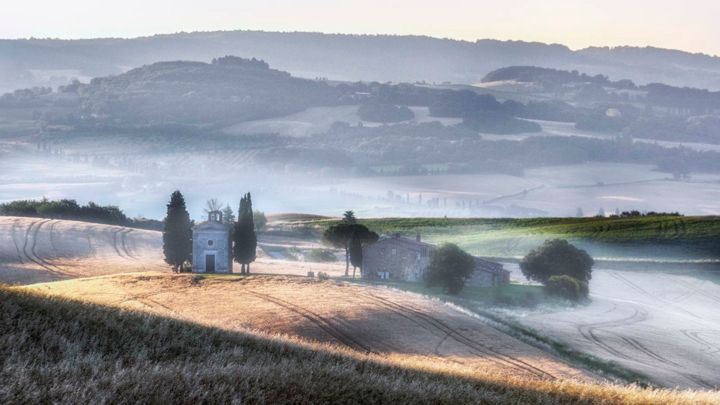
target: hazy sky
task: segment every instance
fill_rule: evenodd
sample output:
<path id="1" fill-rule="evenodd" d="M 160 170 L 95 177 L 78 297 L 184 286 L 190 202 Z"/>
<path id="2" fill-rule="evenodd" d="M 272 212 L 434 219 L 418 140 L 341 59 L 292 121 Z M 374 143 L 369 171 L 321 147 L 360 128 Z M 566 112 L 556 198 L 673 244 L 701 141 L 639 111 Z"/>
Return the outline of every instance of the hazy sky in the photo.
<path id="1" fill-rule="evenodd" d="M 248 29 L 358 33 L 421 34 L 471 40 L 482 38 L 511 39 L 562 43 L 574 48 L 596 45 L 649 45 L 703 52 L 720 55 L 720 1 L 713 0 L 419 0 L 172 0 L 2 0 L 0 19 L 0 38 L 41 37 L 77 38 L 100 37 L 130 37 L 182 31 Z"/>

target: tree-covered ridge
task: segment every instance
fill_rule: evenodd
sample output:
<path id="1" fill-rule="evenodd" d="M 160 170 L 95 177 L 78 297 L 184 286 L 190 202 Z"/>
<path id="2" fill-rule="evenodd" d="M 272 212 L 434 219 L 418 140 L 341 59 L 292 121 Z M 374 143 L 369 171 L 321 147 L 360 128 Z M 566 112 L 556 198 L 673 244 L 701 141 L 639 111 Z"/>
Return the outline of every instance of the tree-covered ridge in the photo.
<path id="1" fill-rule="evenodd" d="M 291 72 L 316 72 L 320 76 L 350 80 L 389 81 L 413 81 L 473 83 L 489 72 L 502 66 L 534 64 L 568 70 L 583 69 L 595 74 L 601 73 L 620 78 L 629 78 L 639 83 L 668 82 L 674 85 L 720 89 L 720 57 L 647 47 L 591 48 L 573 51 L 563 45 L 534 42 L 493 40 L 463 41 L 422 36 L 329 34 L 301 32 L 237 31 L 181 33 L 129 39 L 114 38 L 73 40 L 48 39 L 0 40 L 0 91 L 36 86 L 40 83 L 30 70 L 67 71 L 57 74 L 49 84 L 55 86 L 75 76 L 96 77 L 119 73 L 125 66 L 138 66 L 164 60 L 208 60 L 224 54 L 250 55 L 270 61 L 274 65 Z"/>
<path id="2" fill-rule="evenodd" d="M 93 117 L 108 118 L 138 124 L 179 122 L 187 124 L 214 123 L 226 121 L 239 121 L 286 115 L 314 105 L 335 104 L 338 99 L 337 91 L 325 82 L 295 78 L 288 73 L 270 68 L 265 62 L 234 57 L 215 58 L 212 63 L 178 61 L 174 62 L 161 62 L 141 67 L 120 75 L 94 79 L 87 85 L 78 86 L 76 93 L 83 102 L 78 112 L 81 117 Z"/>
<path id="3" fill-rule="evenodd" d="M 9 216 L 37 217 L 70 220 L 76 220 L 106 224 L 158 230 L 162 228 L 162 222 L 143 218 L 128 218 L 124 212 L 117 206 L 102 206 L 92 202 L 83 205 L 72 199 L 51 200 L 42 199 L 40 200 L 18 200 L 0 204 L 0 215 Z"/>
<path id="4" fill-rule="evenodd" d="M 589 75 L 576 70 L 570 71 L 534 66 L 508 66 L 490 72 L 481 81 L 485 83 L 499 81 L 513 81 L 535 83 L 543 85 L 546 90 L 557 91 L 559 86 L 584 86 L 576 97 L 580 101 L 612 101 L 614 95 L 615 101 L 640 101 L 651 106 L 664 107 L 672 107 L 686 109 L 692 112 L 706 112 L 720 108 L 720 91 L 710 91 L 705 89 L 673 86 L 661 83 L 651 83 L 644 85 L 636 85 L 633 81 L 626 79 L 613 81 L 603 74 Z M 624 99 L 618 93 L 604 90 L 616 90 L 633 90 L 637 92 L 632 100 L 628 96 Z"/>
<path id="5" fill-rule="evenodd" d="M 522 104 L 512 101 L 499 102 L 493 95 L 467 90 L 456 90 L 410 84 L 393 84 L 372 82 L 334 83 L 323 80 L 310 80 L 293 77 L 289 73 L 273 69 L 264 61 L 226 56 L 208 63 L 183 61 L 161 62 L 140 67 L 119 75 L 95 78 L 88 84 L 77 82 L 57 89 L 39 88 L 20 90 L 0 96 L 0 108 L 34 108 L 33 114 L 42 127 L 51 131 L 61 128 L 86 131 L 100 130 L 127 131 L 147 130 L 166 133 L 197 133 L 199 129 L 213 129 L 244 121 L 281 117 L 317 106 L 360 105 L 358 116 L 365 121 L 389 123 L 409 120 L 415 117 L 410 107 L 427 107 L 432 117 L 447 117 L 462 118 L 477 130 L 501 134 L 539 131 L 538 125 L 518 121 L 513 117 L 523 109 Z"/>
<path id="6" fill-rule="evenodd" d="M 576 71 L 569 71 L 542 67 L 534 66 L 508 66 L 493 71 L 487 74 L 481 81 L 485 83 L 499 81 L 510 81 L 551 83 L 556 84 L 583 83 L 594 83 L 619 88 L 636 88 L 635 84 L 629 80 L 611 81 L 607 76 L 600 74 L 594 75 L 590 75 Z"/>

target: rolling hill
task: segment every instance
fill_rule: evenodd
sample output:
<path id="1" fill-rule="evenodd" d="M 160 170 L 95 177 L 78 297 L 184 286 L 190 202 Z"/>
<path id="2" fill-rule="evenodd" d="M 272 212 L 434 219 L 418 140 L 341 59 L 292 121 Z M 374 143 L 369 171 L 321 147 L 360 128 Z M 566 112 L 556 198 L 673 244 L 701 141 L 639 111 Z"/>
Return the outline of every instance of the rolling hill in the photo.
<path id="1" fill-rule="evenodd" d="M 525 379 L 493 375 L 482 370 L 469 374 L 451 367 L 409 360 L 393 362 L 370 354 L 361 354 L 328 346 L 284 341 L 275 337 L 233 332 L 151 314 L 104 307 L 34 292 L 0 287 L 0 354 L 2 358 L 0 398 L 3 402 L 33 402 L 102 400 L 117 403 L 133 403 L 137 401 L 208 402 L 241 401 L 245 403 L 312 402 L 362 401 L 380 403 L 432 402 L 437 403 L 535 403 L 539 404 L 614 403 L 638 404 L 655 403 L 708 404 L 718 401 L 717 393 L 642 389 L 603 384 Z"/>
<path id="2" fill-rule="evenodd" d="M 108 274 L 166 269 L 161 257 L 161 241 L 159 232 L 83 222 L 37 218 L 0 217 L 0 282 L 8 284 L 26 284 Z"/>
<path id="3" fill-rule="evenodd" d="M 419 80 L 474 84 L 490 71 L 504 66 L 532 64 L 552 68 L 585 71 L 592 74 L 607 74 L 614 78 L 628 78 L 640 83 L 663 82 L 673 85 L 720 89 L 720 57 L 647 47 L 590 48 L 574 51 L 563 45 L 516 41 L 480 40 L 474 42 L 416 36 L 322 34 L 305 32 L 218 31 L 170 34 L 130 39 L 112 39 L 58 40 L 54 39 L 0 40 L 0 92 L 40 85 L 56 85 L 68 83 L 72 77 L 84 79 L 121 73 L 132 67 L 164 60 L 185 60 L 208 61 L 220 55 L 232 54 L 263 59 L 280 69 L 308 78 L 323 77 L 340 80 L 400 81 L 409 82 Z"/>

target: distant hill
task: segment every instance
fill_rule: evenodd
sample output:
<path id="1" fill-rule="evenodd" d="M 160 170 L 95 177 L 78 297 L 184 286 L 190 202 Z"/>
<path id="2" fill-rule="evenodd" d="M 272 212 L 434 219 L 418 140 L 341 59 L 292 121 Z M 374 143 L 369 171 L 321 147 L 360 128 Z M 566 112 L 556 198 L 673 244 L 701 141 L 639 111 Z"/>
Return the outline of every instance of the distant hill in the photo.
<path id="1" fill-rule="evenodd" d="M 125 73 L 92 79 L 89 83 L 73 82 L 54 91 L 48 88 L 21 89 L 0 96 L 0 110 L 32 110 L 32 115 L 48 132 L 73 130 L 86 131 L 129 131 L 148 130 L 156 134 L 195 134 L 200 130 L 212 131 L 235 123 L 286 116 L 313 107 L 321 107 L 363 104 L 359 109 L 360 117 L 369 122 L 401 122 L 414 118 L 414 114 L 407 106 L 428 106 L 431 117 L 462 118 L 475 129 L 492 133 L 512 133 L 540 131 L 540 126 L 512 118 L 519 106 L 515 103 L 501 103 L 494 96 L 467 90 L 458 90 L 422 85 L 355 82 L 333 82 L 322 79 L 303 79 L 272 68 L 265 61 L 230 56 L 213 59 L 210 63 L 185 61 L 159 62 L 133 69 Z"/>
<path id="2" fill-rule="evenodd" d="M 474 42 L 417 36 L 351 35 L 295 32 L 289 33 L 253 31 L 222 31 L 169 34 L 131 39 L 56 40 L 52 39 L 0 40 L 0 92 L 40 85 L 58 85 L 66 83 L 72 78 L 84 79 L 121 73 L 133 67 L 165 60 L 184 60 L 209 61 L 216 56 L 228 54 L 260 58 L 281 70 L 290 71 L 293 75 L 311 78 L 322 77 L 341 80 L 416 81 L 475 83 L 489 72 L 503 66 L 529 64 L 560 69 L 576 69 L 593 74 L 607 74 L 611 79 L 628 78 L 640 84 L 655 82 L 720 90 L 720 57 L 664 49 L 624 47 L 614 48 L 590 48 L 573 52 L 564 45 L 516 41 L 479 40 Z"/>
<path id="3" fill-rule="evenodd" d="M 118 75 L 96 78 L 88 84 L 74 83 L 60 88 L 58 92 L 50 94 L 37 94 L 33 101 L 38 107 L 48 103 L 72 108 L 72 113 L 51 119 L 56 123 L 75 125 L 81 123 L 85 125 L 100 122 L 112 125 L 137 126 L 158 125 L 220 123 L 227 120 L 234 122 L 287 115 L 316 105 L 335 104 L 339 98 L 339 90 L 322 81 L 295 78 L 286 72 L 272 69 L 264 61 L 227 56 L 215 59 L 210 63 L 181 61 L 156 63 L 140 67 Z M 12 107 L 26 100 L 16 91 L 13 98 L 7 95 L 0 100 L 0 106 L 6 105 Z"/>

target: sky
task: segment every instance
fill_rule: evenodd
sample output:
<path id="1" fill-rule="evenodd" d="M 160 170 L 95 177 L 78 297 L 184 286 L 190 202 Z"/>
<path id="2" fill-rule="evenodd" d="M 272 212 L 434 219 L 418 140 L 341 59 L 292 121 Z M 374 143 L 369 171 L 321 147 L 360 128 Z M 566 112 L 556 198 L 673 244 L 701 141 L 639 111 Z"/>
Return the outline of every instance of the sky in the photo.
<path id="1" fill-rule="evenodd" d="M 58 38 L 129 37 L 178 32 L 247 29 L 278 31 L 309 31 L 334 33 L 383 34 L 414 34 L 468 40 L 488 38 L 506 40 L 521 40 L 564 44 L 574 49 L 590 46 L 654 46 L 720 55 L 720 0 L 434 0 L 178 0 L 1 0 L 0 38 L 52 37 Z"/>

